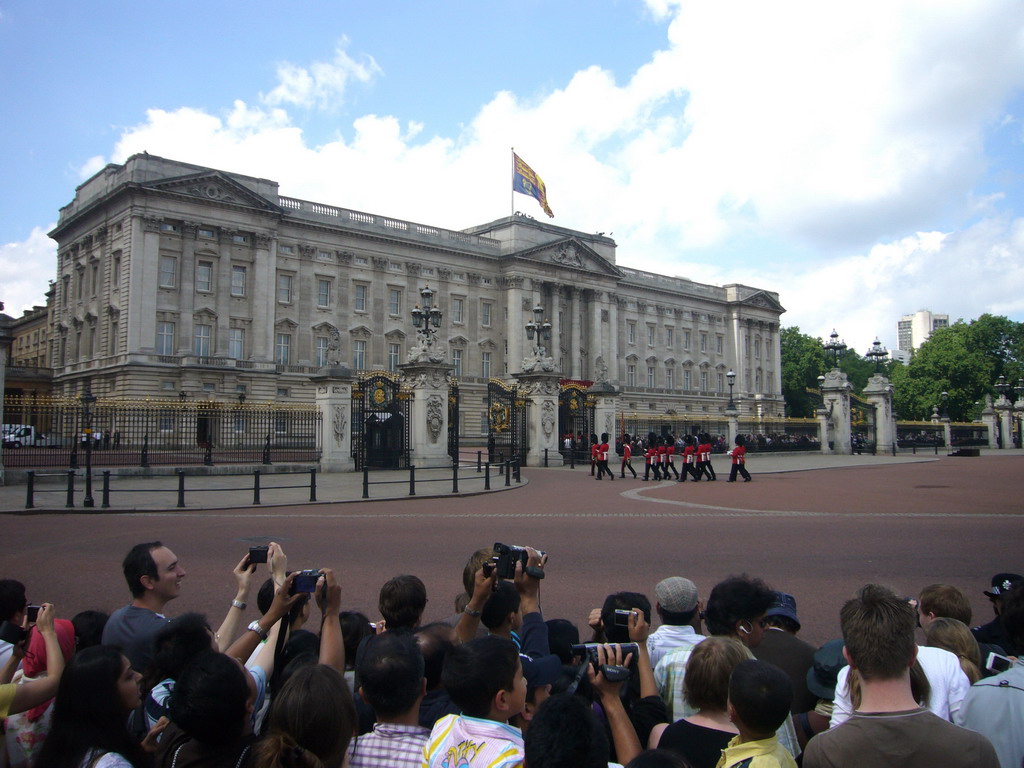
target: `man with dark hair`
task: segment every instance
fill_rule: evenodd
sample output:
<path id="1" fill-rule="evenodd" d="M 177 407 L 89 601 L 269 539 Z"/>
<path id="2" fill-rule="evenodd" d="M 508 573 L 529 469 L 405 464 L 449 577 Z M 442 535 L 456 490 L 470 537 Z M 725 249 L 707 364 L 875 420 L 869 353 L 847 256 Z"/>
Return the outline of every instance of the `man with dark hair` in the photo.
<path id="1" fill-rule="evenodd" d="M 810 692 L 807 685 L 807 674 L 814 664 L 815 647 L 796 636 L 802 626 L 797 616 L 797 604 L 794 596 L 782 592 L 775 592 L 773 602 L 766 614 L 766 630 L 761 642 L 752 652 L 757 659 L 773 664 L 789 676 L 793 691 L 791 710 L 794 715 L 814 709 L 818 697 Z"/>
<path id="2" fill-rule="evenodd" d="M 972 685 L 962 704 L 957 720 L 958 724 L 984 735 L 994 746 L 1002 768 L 1020 768 L 1024 763 L 1024 667 L 1024 661 L 1019 659 L 1005 670 Z M 1002 595 L 1001 616 L 1003 623 L 1011 638 L 1018 644 L 1024 644 L 1024 583 Z"/>
<path id="3" fill-rule="evenodd" d="M 474 768 L 489 766 L 500 768 L 521 765 L 523 758 L 523 741 L 521 731 L 507 723 L 510 718 L 522 711 L 525 704 L 527 687 L 518 650 L 512 641 L 494 636 L 488 636 L 455 646 L 448 652 L 442 676 L 443 683 L 454 703 L 462 709 L 462 715 L 447 715 L 435 724 L 424 752 L 424 768 L 456 765 Z"/>
<path id="4" fill-rule="evenodd" d="M 849 719 L 840 726 L 816 735 L 808 743 L 803 762 L 805 768 L 826 768 L 851 765 L 898 765 L 902 768 L 964 767 L 997 768 L 998 761 L 991 743 L 982 736 L 949 723 L 920 705 L 915 699 L 911 689 L 910 672 L 918 650 L 914 637 L 917 622 L 913 606 L 885 587 L 869 584 L 841 608 L 840 617 L 844 646 L 843 654 L 858 677 L 860 688 L 860 703 Z"/>
<path id="5" fill-rule="evenodd" d="M 655 610 L 661 621 L 661 626 L 650 635 L 647 642 L 652 666 L 656 666 L 663 656 L 669 652 L 682 648 L 693 648 L 706 637 L 698 632 L 701 626 L 700 613 L 702 606 L 698 596 L 697 586 L 689 579 L 676 576 L 664 579 L 657 584 L 655 590 L 656 601 Z"/>
<path id="6" fill-rule="evenodd" d="M 414 575 L 400 575 L 391 579 L 382 586 L 379 595 L 379 609 L 388 630 L 412 630 L 419 624 L 427 602 L 426 589 L 422 581 Z"/>
<path id="7" fill-rule="evenodd" d="M 597 615 L 592 610 L 590 620 L 590 624 L 594 630 L 593 642 L 625 643 L 630 642 L 628 628 L 622 620 L 616 623 L 616 611 L 630 611 L 635 609 L 643 612 L 646 621 L 649 625 L 651 618 L 651 605 L 649 599 L 641 593 L 624 591 L 608 595 Z"/>
<path id="8" fill-rule="evenodd" d="M 19 626 L 23 624 L 25 610 L 27 603 L 25 586 L 21 582 L 11 579 L 1 579 L 0 584 L 0 622 L 6 621 Z M 13 647 L 10 643 L 0 640 L 0 669 L 6 664 L 12 653 Z"/>
<path id="9" fill-rule="evenodd" d="M 418 628 L 414 636 L 424 660 L 424 674 L 426 686 L 426 693 L 420 705 L 419 724 L 429 729 L 433 728 L 434 723 L 442 717 L 449 714 L 459 714 L 459 709 L 452 701 L 442 684 L 442 674 L 444 662 L 448 652 L 458 642 L 455 628 L 441 621 Z"/>
<path id="10" fill-rule="evenodd" d="M 170 699 L 169 712 L 172 724 L 168 726 L 161 739 L 156 764 L 160 768 L 196 766 L 231 766 L 242 764 L 254 739 L 251 732 L 251 716 L 256 695 L 255 684 L 238 660 L 212 650 L 199 655 L 185 667 L 179 676 Z"/>
<path id="11" fill-rule="evenodd" d="M 494 635 L 512 639 L 512 632 L 519 629 L 521 625 L 520 605 L 521 601 L 520 595 L 512 581 L 503 580 L 497 582 L 492 593 L 483 607 L 480 619 L 482 624 Z"/>
<path id="12" fill-rule="evenodd" d="M 423 760 L 423 750 L 431 731 L 418 724 L 420 704 L 425 694 L 424 659 L 413 636 L 403 633 L 388 632 L 368 638 L 357 674 L 360 681 L 359 695 L 373 708 L 376 718 L 372 732 L 359 736 L 349 744 L 349 768 L 420 768 Z"/>
<path id="13" fill-rule="evenodd" d="M 998 646 L 1004 650 L 1007 655 L 1016 656 L 1024 655 L 1024 645 L 1018 640 L 1014 640 L 1005 626 L 1001 614 L 1004 597 L 1017 586 L 1024 583 L 1024 576 L 1013 573 L 999 573 L 992 576 L 990 589 L 983 592 L 992 604 L 995 618 L 987 624 L 971 628 L 977 642 Z"/>
<path id="14" fill-rule="evenodd" d="M 609 742 L 604 729 L 591 708 L 579 697 L 567 694 L 561 694 L 550 698 L 540 705 L 531 727 L 525 737 L 525 749 L 526 761 L 530 768 L 608 768 Z"/>
<path id="15" fill-rule="evenodd" d="M 715 586 L 709 596 L 705 616 L 707 629 L 711 635 L 730 636 L 739 640 L 749 648 L 757 648 L 763 637 L 766 625 L 765 616 L 774 599 L 774 593 L 763 581 L 745 575 L 729 577 Z M 671 722 L 696 713 L 687 703 L 683 693 L 684 670 L 693 648 L 681 648 L 665 655 L 655 668 L 655 678 L 660 695 L 666 702 Z"/>
<path id="16" fill-rule="evenodd" d="M 719 765 L 723 768 L 738 766 L 745 768 L 795 768 L 796 764 L 789 752 L 779 744 L 776 732 L 789 715 L 792 698 L 792 688 L 787 674 L 770 663 L 750 659 L 742 662 L 733 670 L 729 684 L 728 707 L 729 716 L 739 731 L 724 750 Z"/>
<path id="17" fill-rule="evenodd" d="M 144 671 L 152 655 L 152 639 L 169 620 L 162 614 L 167 603 L 178 597 L 182 580 L 186 575 L 174 553 L 158 541 L 138 544 L 131 549 L 123 561 L 123 572 L 133 599 L 130 604 L 116 610 L 105 625 L 102 637 L 102 644 L 120 646 L 136 671 Z"/>

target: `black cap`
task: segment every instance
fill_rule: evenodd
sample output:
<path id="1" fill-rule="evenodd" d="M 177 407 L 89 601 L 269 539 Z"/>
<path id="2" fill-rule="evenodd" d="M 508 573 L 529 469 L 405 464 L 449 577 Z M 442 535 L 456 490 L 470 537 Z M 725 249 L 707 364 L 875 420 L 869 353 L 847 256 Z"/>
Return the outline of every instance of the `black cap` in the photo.
<path id="1" fill-rule="evenodd" d="M 1012 573 L 999 573 L 992 577 L 990 591 L 984 591 L 984 594 L 990 598 L 998 597 L 1004 595 L 1020 584 L 1024 582 L 1024 576 Z"/>

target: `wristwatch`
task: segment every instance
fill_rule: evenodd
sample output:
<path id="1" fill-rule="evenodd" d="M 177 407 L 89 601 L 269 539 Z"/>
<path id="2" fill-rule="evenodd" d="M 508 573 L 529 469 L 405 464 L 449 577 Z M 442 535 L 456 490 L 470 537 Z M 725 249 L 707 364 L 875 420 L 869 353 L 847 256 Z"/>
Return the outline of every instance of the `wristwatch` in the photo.
<path id="1" fill-rule="evenodd" d="M 262 628 L 257 620 L 252 622 L 248 625 L 247 630 L 255 632 L 259 636 L 261 640 L 266 640 L 268 636 L 269 632 Z"/>

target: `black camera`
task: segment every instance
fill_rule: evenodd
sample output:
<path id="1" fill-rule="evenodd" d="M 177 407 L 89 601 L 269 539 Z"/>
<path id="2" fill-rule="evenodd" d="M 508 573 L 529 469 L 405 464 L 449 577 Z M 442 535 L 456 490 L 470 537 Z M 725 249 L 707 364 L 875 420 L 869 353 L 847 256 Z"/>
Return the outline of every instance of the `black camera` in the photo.
<path id="1" fill-rule="evenodd" d="M 16 624 L 4 620 L 0 626 L 0 640 L 8 643 L 12 645 L 16 645 L 24 640 L 28 634 L 26 630 Z"/>
<path id="2" fill-rule="evenodd" d="M 26 608 L 26 617 L 28 623 L 34 623 L 37 621 L 39 612 L 42 606 L 36 605 L 28 605 Z"/>
<path id="3" fill-rule="evenodd" d="M 628 628 L 631 615 L 639 609 L 615 609 L 614 614 L 614 626 L 624 627 Z"/>
<path id="4" fill-rule="evenodd" d="M 311 593 L 315 592 L 317 583 L 321 575 L 320 570 L 304 570 L 296 572 L 290 592 L 290 594 L 305 593 Z"/>
<path id="5" fill-rule="evenodd" d="M 535 578 L 541 579 L 545 576 L 542 568 L 526 568 L 529 557 L 526 547 L 495 543 L 493 549 L 497 553 L 494 565 L 498 578 L 511 579 L 515 578 L 516 563 L 521 561 L 524 571 Z M 543 557 L 546 553 L 538 550 L 539 555 Z"/>
<path id="6" fill-rule="evenodd" d="M 637 663 L 639 648 L 637 643 L 629 643 L 619 644 L 623 660 L 631 656 L 628 664 L 619 665 L 613 664 L 599 665 L 598 648 L 600 644 L 596 643 L 572 644 L 571 651 L 574 656 L 583 658 L 601 672 L 609 682 L 623 682 L 630 677 L 630 671 Z"/>
<path id="7" fill-rule="evenodd" d="M 250 565 L 258 563 L 268 563 L 268 546 L 264 545 L 264 546 L 249 547 L 249 561 Z"/>

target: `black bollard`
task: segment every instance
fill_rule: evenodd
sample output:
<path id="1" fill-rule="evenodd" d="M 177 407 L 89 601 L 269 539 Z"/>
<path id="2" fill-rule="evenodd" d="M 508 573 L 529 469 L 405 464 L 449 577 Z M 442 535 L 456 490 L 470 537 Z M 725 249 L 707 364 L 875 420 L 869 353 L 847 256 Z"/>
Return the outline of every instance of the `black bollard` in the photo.
<path id="1" fill-rule="evenodd" d="M 261 504 L 260 491 L 260 480 L 261 474 L 260 470 L 254 470 L 254 484 L 253 488 L 254 492 L 253 504 L 257 505 Z"/>
<path id="2" fill-rule="evenodd" d="M 316 492 L 316 468 L 310 470 L 310 502 L 314 502 L 317 501 Z"/>
<path id="3" fill-rule="evenodd" d="M 177 508 L 185 508 L 185 474 L 184 470 L 177 470 L 178 480 L 178 487 Z"/>
<path id="4" fill-rule="evenodd" d="M 74 470 L 68 470 L 67 475 L 67 480 L 66 507 L 69 508 L 74 508 L 74 482 L 75 474 Z"/>
<path id="5" fill-rule="evenodd" d="M 102 474 L 103 476 L 102 489 L 101 508 L 110 508 L 110 480 L 111 472 L 108 470 L 104 470 Z"/>
<path id="6" fill-rule="evenodd" d="M 34 508 L 34 476 L 35 474 L 33 470 L 26 471 L 27 481 L 27 487 L 25 508 L 30 509 Z"/>

